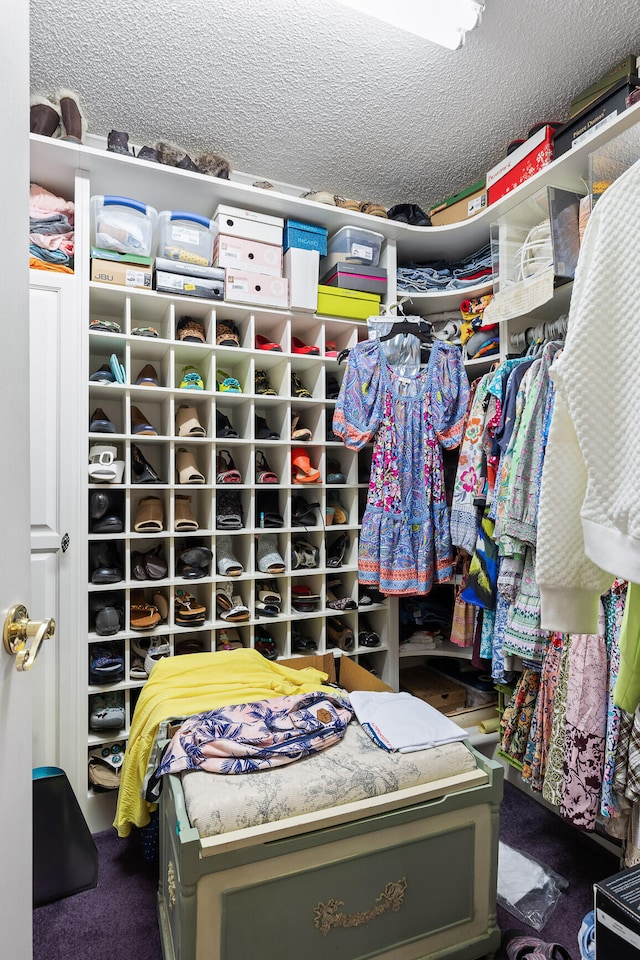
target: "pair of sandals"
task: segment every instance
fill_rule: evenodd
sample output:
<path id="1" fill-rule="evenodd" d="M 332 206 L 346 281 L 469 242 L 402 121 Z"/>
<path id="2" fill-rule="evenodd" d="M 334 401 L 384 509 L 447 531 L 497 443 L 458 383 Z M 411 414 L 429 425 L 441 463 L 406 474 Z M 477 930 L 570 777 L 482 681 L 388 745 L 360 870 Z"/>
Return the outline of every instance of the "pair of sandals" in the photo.
<path id="1" fill-rule="evenodd" d="M 102 483 L 122 483 L 125 461 L 116 459 L 118 455 L 117 447 L 111 445 L 95 444 L 89 448 L 89 463 L 88 472 L 91 482 Z"/>
<path id="2" fill-rule="evenodd" d="M 291 389 L 292 395 L 299 399 L 312 399 L 312 394 L 301 381 L 298 375 L 295 371 L 292 371 L 291 376 Z"/>
<path id="3" fill-rule="evenodd" d="M 306 585 L 298 584 L 291 587 L 291 592 L 292 596 L 291 600 L 292 606 L 297 612 L 314 612 L 318 610 L 321 600 L 320 595 L 314 594 L 311 589 Z"/>
<path id="4" fill-rule="evenodd" d="M 319 568 L 320 551 L 317 546 L 304 539 L 296 538 L 291 542 L 292 556 L 292 569 L 311 568 Z"/>
<path id="5" fill-rule="evenodd" d="M 321 476 L 320 471 L 312 466 L 308 454 L 304 448 L 296 447 L 291 450 L 292 483 L 319 483 Z"/>
<path id="6" fill-rule="evenodd" d="M 267 396 L 278 396 L 277 392 L 271 385 L 267 372 L 264 370 L 256 370 L 254 380 L 254 389 L 256 394 Z"/>
<path id="7" fill-rule="evenodd" d="M 168 602 L 165 596 L 160 591 L 153 594 L 153 604 L 147 601 L 143 590 L 132 590 L 130 598 L 130 626 L 132 630 L 147 630 L 155 628 L 160 622 L 167 620 L 169 611 Z"/>
<path id="8" fill-rule="evenodd" d="M 131 574 L 133 579 L 141 581 L 150 580 L 160 580 L 167 576 L 168 566 L 164 554 L 164 548 L 163 544 L 159 544 L 147 552 L 135 551 L 131 551 Z"/>
<path id="9" fill-rule="evenodd" d="M 206 607 L 198 601 L 196 597 L 188 592 L 178 588 L 175 593 L 174 602 L 174 616 L 176 624 L 188 625 L 193 626 L 202 625 L 206 619 Z"/>
<path id="10" fill-rule="evenodd" d="M 255 606 L 257 616 L 275 617 L 281 614 L 282 597 L 274 585 L 264 582 L 259 582 L 256 584 L 257 590 Z"/>
<path id="11" fill-rule="evenodd" d="M 234 461 L 229 450 L 225 449 L 221 449 L 217 451 L 216 460 L 216 484 L 231 483 L 242 483 L 242 477 L 239 471 L 236 469 Z"/>
<path id="12" fill-rule="evenodd" d="M 263 452 L 258 449 L 255 453 L 256 473 L 256 483 L 265 484 L 279 484 L 279 477 L 270 467 Z"/>
<path id="13" fill-rule="evenodd" d="M 540 939 L 526 935 L 519 931 L 507 931 L 503 934 L 501 947 L 496 955 L 496 960 L 571 960 L 571 956 L 561 944 L 546 942 Z"/>
<path id="14" fill-rule="evenodd" d="M 250 610 L 243 602 L 241 596 L 233 593 L 233 587 L 229 582 L 219 585 L 216 591 L 216 602 L 220 618 L 230 622 L 244 622 L 249 620 L 251 616 Z"/>
<path id="15" fill-rule="evenodd" d="M 216 374 L 217 388 L 219 392 L 241 393 L 242 389 L 238 380 L 219 368 Z"/>
<path id="16" fill-rule="evenodd" d="M 203 380 L 198 369 L 192 365 L 186 365 L 182 370 L 182 379 L 180 383 L 180 389 L 196 390 L 203 391 L 205 389 Z"/>
<path id="17" fill-rule="evenodd" d="M 334 577 L 327 580 L 326 591 L 326 604 L 329 609 L 340 611 L 352 610 L 357 609 L 357 603 L 349 596 L 338 597 L 333 591 L 336 588 L 340 588 L 344 585 L 341 577 Z"/>

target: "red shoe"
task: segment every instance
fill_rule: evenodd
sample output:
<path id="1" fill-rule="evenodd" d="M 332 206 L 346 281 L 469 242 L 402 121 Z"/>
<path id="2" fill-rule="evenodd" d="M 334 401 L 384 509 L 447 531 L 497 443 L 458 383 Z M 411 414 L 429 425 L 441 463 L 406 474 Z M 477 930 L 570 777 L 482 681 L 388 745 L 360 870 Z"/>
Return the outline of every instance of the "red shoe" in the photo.
<path id="1" fill-rule="evenodd" d="M 268 338 L 262 335 L 258 334 L 255 336 L 256 348 L 261 350 L 282 352 L 282 348 L 280 344 L 268 340 Z"/>
<path id="2" fill-rule="evenodd" d="M 316 346 L 305 345 L 298 337 L 292 337 L 292 352 L 297 354 L 308 355 L 312 355 L 316 356 L 320 354 L 320 349 Z"/>

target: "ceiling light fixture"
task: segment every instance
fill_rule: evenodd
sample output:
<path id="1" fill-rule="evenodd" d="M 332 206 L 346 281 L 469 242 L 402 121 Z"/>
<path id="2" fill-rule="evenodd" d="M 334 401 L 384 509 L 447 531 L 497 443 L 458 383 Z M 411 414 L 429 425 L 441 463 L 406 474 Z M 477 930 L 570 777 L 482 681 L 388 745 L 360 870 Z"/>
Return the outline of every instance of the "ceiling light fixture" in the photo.
<path id="1" fill-rule="evenodd" d="M 476 27 L 480 22 L 485 5 L 484 0 L 338 0 L 344 5 L 350 7 L 400 29 L 417 35 L 452 50 L 456 50 L 463 46 L 467 33 Z"/>

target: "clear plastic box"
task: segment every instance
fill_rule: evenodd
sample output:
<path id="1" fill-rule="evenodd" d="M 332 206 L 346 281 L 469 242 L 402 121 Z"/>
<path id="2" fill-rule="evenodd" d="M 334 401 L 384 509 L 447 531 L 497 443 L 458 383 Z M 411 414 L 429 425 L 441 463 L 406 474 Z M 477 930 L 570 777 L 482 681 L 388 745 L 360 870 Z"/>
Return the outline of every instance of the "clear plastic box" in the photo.
<path id="1" fill-rule="evenodd" d="M 640 158 L 640 130 L 637 124 L 589 154 L 589 187 L 593 205 L 611 184 Z"/>
<path id="2" fill-rule="evenodd" d="M 158 245 L 157 256 L 180 262 L 196 264 L 200 266 L 208 266 L 212 265 L 214 242 L 219 230 L 217 225 L 207 217 L 184 211 L 161 211 L 158 218 Z"/>
<path id="3" fill-rule="evenodd" d="M 91 242 L 92 246 L 117 252 L 126 255 L 151 256 L 154 233 L 158 215 L 156 209 L 135 199 L 112 195 L 96 195 L 91 198 Z"/>
<path id="4" fill-rule="evenodd" d="M 328 255 L 336 253 L 344 254 L 343 261 L 366 264 L 376 266 L 379 260 L 382 244 L 384 239 L 383 235 L 376 232 L 351 226 L 346 226 L 339 229 L 328 241 L 327 251 Z"/>
<path id="5" fill-rule="evenodd" d="M 490 229 L 494 292 L 498 293 L 510 287 L 530 280 L 551 270 L 556 284 L 573 279 L 579 252 L 579 205 L 582 194 L 548 185 L 521 202 L 491 224 Z"/>

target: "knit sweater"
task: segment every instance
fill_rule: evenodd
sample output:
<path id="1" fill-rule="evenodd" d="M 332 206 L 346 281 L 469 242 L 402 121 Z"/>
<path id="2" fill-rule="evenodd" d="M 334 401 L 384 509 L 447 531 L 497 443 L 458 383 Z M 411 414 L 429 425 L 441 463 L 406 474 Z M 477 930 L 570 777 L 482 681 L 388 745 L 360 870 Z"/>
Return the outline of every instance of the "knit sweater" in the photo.
<path id="1" fill-rule="evenodd" d="M 550 371 L 557 390 L 542 476 L 536 573 L 541 592 L 543 629 L 574 633 L 596 633 L 598 624 L 598 597 L 610 587 L 615 576 L 640 584 L 640 423 L 640 348 L 638 342 L 639 323 L 640 261 L 635 243 L 640 239 L 640 161 L 636 163 L 609 188 L 596 204 L 585 231 L 573 287 L 565 349 Z"/>

